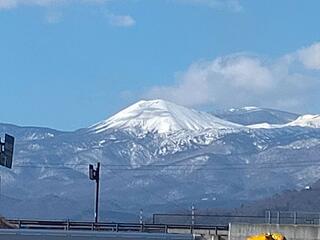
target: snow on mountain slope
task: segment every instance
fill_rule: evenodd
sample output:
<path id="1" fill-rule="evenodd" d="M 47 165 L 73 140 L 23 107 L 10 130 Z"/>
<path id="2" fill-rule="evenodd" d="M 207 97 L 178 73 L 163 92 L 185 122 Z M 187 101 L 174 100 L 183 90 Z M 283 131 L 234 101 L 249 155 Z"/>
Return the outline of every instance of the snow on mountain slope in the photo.
<path id="1" fill-rule="evenodd" d="M 98 133 L 102 132 L 108 129 L 114 128 L 130 130 L 139 129 L 139 131 L 158 133 L 162 134 L 175 132 L 181 130 L 190 130 L 197 131 L 210 128 L 220 129 L 237 128 L 242 127 L 240 125 L 223 120 L 207 113 L 194 110 L 163 100 L 158 100 L 144 101 L 144 100 L 136 103 L 121 111 L 107 120 L 98 123 L 90 127 L 90 129 Z"/>
<path id="2" fill-rule="evenodd" d="M 2 179 L 1 193 L 19 200 L 19 206 L 9 204 L 6 213 L 13 218 L 22 218 L 48 217 L 50 212 L 39 215 L 38 209 L 49 209 L 46 203 L 69 202 L 64 208 L 57 208 L 55 212 L 57 218 L 69 219 L 73 216 L 79 219 L 80 214 L 86 219 L 86 213 L 90 213 L 91 193 L 92 182 L 88 181 L 87 165 L 100 161 L 104 170 L 101 179 L 106 184 L 101 195 L 108 197 L 101 200 L 110 202 L 103 210 L 134 212 L 141 208 L 147 209 L 151 212 L 163 207 L 164 211 L 169 211 L 171 206 L 189 206 L 191 201 L 197 204 L 203 203 L 203 199 L 218 199 L 225 207 L 225 202 L 231 201 L 237 204 L 244 200 L 253 200 L 274 194 L 283 190 L 303 186 L 319 179 L 320 128 L 287 126 L 286 115 L 278 111 L 282 123 L 276 128 L 269 113 L 250 116 L 249 121 L 261 123 L 250 128 L 228 122 L 207 114 L 188 109 L 162 100 L 139 102 L 112 117 L 93 126 L 89 129 L 82 129 L 72 132 L 63 132 L 40 128 L 28 128 L 0 124 L 0 137 L 6 132 L 16 137 L 14 164 L 13 169 L 0 168 Z M 299 124 L 316 123 L 318 117 L 301 117 Z M 33 196 L 37 196 L 36 208 L 31 209 L 25 202 L 33 202 Z M 131 133 L 139 133 L 141 126 L 141 131 L 151 132 L 137 136 Z M 236 117 L 247 117 L 247 113 Z M 256 112 L 250 106 L 248 110 Z"/>
<path id="3" fill-rule="evenodd" d="M 233 108 L 226 111 L 225 110 L 221 111 L 213 112 L 214 115 L 222 119 L 239 124 L 246 125 L 250 125 L 266 123 L 271 124 L 285 124 L 290 122 L 296 119 L 300 115 L 293 113 L 287 112 L 279 110 L 266 108 L 262 108 L 251 106 L 246 107 L 238 108 Z"/>
<path id="4" fill-rule="evenodd" d="M 294 126 L 307 127 L 316 128 L 320 128 L 320 115 L 313 115 L 307 114 L 309 115 L 303 115 L 299 117 L 295 120 L 285 125 L 288 126 Z"/>
<path id="5" fill-rule="evenodd" d="M 250 125 L 246 126 L 253 129 L 270 129 L 275 128 L 294 127 L 299 127 L 316 128 L 320 128 L 320 115 L 313 115 L 307 114 L 309 115 L 303 115 L 297 118 L 297 119 L 286 124 L 275 124 L 263 123 Z"/>
<path id="6" fill-rule="evenodd" d="M 260 111 L 263 109 L 253 106 L 244 106 L 246 107 L 238 108 L 239 109 L 232 108 L 227 111 L 232 112 L 247 112 L 245 113 L 255 111 Z"/>
<path id="7" fill-rule="evenodd" d="M 258 124 L 249 125 L 246 127 L 254 129 L 265 129 L 280 128 L 284 126 L 285 125 L 280 125 L 265 123 L 260 123 Z"/>

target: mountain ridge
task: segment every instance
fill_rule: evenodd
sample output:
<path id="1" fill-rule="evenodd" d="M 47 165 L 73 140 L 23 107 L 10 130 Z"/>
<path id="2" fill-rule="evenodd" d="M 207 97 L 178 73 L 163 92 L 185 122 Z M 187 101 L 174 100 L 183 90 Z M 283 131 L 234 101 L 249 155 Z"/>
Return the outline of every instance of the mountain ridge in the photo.
<path id="1" fill-rule="evenodd" d="M 100 132 L 112 128 L 119 128 L 123 129 L 138 128 L 148 132 L 169 133 L 181 130 L 189 130 L 196 131 L 208 128 L 220 128 L 241 127 L 236 124 L 218 118 L 207 113 L 194 110 L 166 101 L 159 99 L 155 100 L 147 101 L 142 100 L 126 108 L 107 119 L 96 124 L 90 127 L 93 131 Z"/>
<path id="2" fill-rule="evenodd" d="M 248 125 L 252 125 L 264 123 L 273 124 L 285 124 L 289 122 L 294 120 L 300 116 L 300 114 L 292 113 L 280 110 L 252 106 L 248 107 L 234 108 L 228 110 L 218 111 L 211 113 L 223 119 L 240 124 L 247 126 Z"/>
<path id="3" fill-rule="evenodd" d="M 319 128 L 289 126 L 267 129 L 252 129 L 247 127 L 225 128 L 181 129 L 164 135 L 154 131 L 142 131 L 142 134 L 115 127 L 96 132 L 90 127 L 71 132 L 61 132 L 40 128 L 33 129 L 16 127 L 7 128 L 0 125 L 0 135 L 6 132 L 16 137 L 17 141 L 13 166 L 12 170 L 1 168 L 0 173 L 2 177 L 2 194 L 21 200 L 16 202 L 15 207 L 7 206 L 6 215 L 16 217 L 14 209 L 19 208 L 24 217 L 32 217 L 33 210 L 26 207 L 21 199 L 33 199 L 36 195 L 39 203 L 50 196 L 55 196 L 53 203 L 57 204 L 61 201 L 79 202 L 79 206 L 73 210 L 60 208 L 56 216 L 63 218 L 87 218 L 93 201 L 94 184 L 88 180 L 88 164 L 102 162 L 101 194 L 102 208 L 107 211 L 136 213 L 141 207 L 150 213 L 162 209 L 184 208 L 193 203 L 206 206 L 218 203 L 228 203 L 228 206 L 236 206 L 241 202 L 264 198 L 287 189 L 298 189 L 319 179 L 319 175 L 320 132 Z M 38 216 L 39 212 L 34 208 L 34 214 Z M 306 163 L 300 162 L 307 157 Z M 80 208 L 84 214 L 78 212 Z"/>

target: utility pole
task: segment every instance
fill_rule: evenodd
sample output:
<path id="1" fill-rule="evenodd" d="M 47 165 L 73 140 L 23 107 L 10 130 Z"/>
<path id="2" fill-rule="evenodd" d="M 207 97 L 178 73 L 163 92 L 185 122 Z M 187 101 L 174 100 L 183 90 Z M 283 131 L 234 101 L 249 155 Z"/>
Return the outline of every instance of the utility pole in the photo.
<path id="1" fill-rule="evenodd" d="M 97 165 L 96 169 L 94 169 L 94 166 L 90 164 L 89 167 L 89 176 L 90 180 L 95 180 L 96 182 L 96 186 L 95 203 L 95 211 L 94 215 L 95 223 L 99 222 L 98 221 L 98 217 L 99 209 L 98 210 L 99 204 L 99 192 L 100 174 L 100 162 L 98 162 Z"/>

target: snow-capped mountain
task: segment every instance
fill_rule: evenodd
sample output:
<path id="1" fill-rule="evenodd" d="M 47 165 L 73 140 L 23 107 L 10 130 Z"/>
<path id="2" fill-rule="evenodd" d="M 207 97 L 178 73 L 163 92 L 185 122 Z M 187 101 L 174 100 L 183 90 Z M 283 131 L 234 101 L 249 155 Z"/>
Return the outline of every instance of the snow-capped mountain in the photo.
<path id="1" fill-rule="evenodd" d="M 294 120 L 299 116 L 298 114 L 272 109 L 267 108 L 263 108 L 252 106 L 247 107 L 237 108 L 232 108 L 228 110 L 224 111 L 213 112 L 214 115 L 225 120 L 244 125 L 252 125 L 264 123 L 273 124 L 285 124 Z"/>
<path id="2" fill-rule="evenodd" d="M 235 206 L 240 202 L 266 197 L 285 189 L 302 187 L 320 179 L 320 128 L 316 128 L 317 116 L 296 118 L 281 124 L 269 123 L 268 127 L 263 127 L 269 120 L 259 121 L 260 125 L 254 128 L 229 122 L 207 113 L 200 112 L 160 100 L 141 101 L 121 111 L 115 115 L 90 127 L 72 132 L 63 132 L 45 128 L 21 127 L 0 123 L 0 135 L 7 133 L 16 137 L 15 157 L 12 170 L 0 167 L 2 199 L 9 202 L 0 210 L 0 214 L 10 217 L 40 217 L 85 219 L 91 220 L 94 183 L 88 180 L 88 165 L 99 161 L 102 165 L 101 190 L 101 210 L 109 212 L 104 216 L 110 216 L 110 211 L 138 213 L 140 208 L 147 212 L 179 210 L 192 204 L 220 207 Z M 49 201 L 56 210 L 53 215 L 46 203 Z M 256 110 L 248 107 L 246 111 Z M 32 205 L 27 202 L 38 203 Z"/>
<path id="3" fill-rule="evenodd" d="M 320 115 L 302 115 L 295 120 L 287 124 L 287 126 L 294 126 L 307 127 L 316 128 L 320 128 Z"/>
<path id="4" fill-rule="evenodd" d="M 201 112 L 191 109 L 166 101 L 158 99 L 160 100 L 144 101 L 140 101 L 125 109 L 108 119 L 98 123 L 91 127 L 91 129 L 98 133 L 112 128 L 123 129 L 130 131 L 138 130 L 138 131 L 166 134 L 182 130 L 197 131 L 214 128 L 215 129 L 219 129 L 236 128 L 241 126 L 231 122 L 225 121 L 205 112 Z"/>
<path id="5" fill-rule="evenodd" d="M 246 126 L 247 127 L 255 129 L 259 129 L 260 128 L 265 129 L 278 128 L 293 127 L 297 127 L 316 128 L 320 128 L 320 115 L 312 115 L 308 114 L 306 115 L 302 115 L 300 116 L 296 119 L 292 121 L 285 124 L 270 124 L 266 122 L 264 123 L 255 124 Z"/>

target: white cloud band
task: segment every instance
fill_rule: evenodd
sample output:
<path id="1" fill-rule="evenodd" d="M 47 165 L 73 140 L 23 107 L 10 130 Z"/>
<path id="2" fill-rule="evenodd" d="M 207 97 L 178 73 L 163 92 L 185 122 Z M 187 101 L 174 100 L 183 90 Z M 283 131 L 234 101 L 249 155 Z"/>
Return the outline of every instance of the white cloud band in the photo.
<path id="1" fill-rule="evenodd" d="M 146 97 L 153 98 L 164 98 L 184 105 L 193 106 L 215 105 L 221 107 L 251 105 L 268 106 L 285 108 L 289 110 L 297 110 L 304 108 L 316 91 L 320 91 L 320 72 L 316 75 L 308 70 L 312 69 L 320 70 L 320 43 L 316 43 L 312 45 L 277 59 L 269 60 L 246 54 L 238 54 L 220 57 L 210 61 L 204 61 L 193 63 L 184 73 L 180 73 L 175 83 L 168 86 L 155 86 L 147 92 Z"/>
<path id="2" fill-rule="evenodd" d="M 305 67 L 309 69 L 320 70 L 320 43 L 315 43 L 311 45 L 311 46 L 303 48 L 302 49 L 298 51 L 298 56 L 299 60 L 303 63 Z"/>

